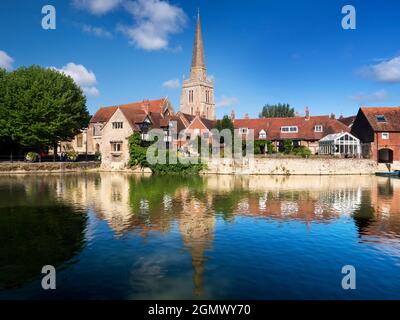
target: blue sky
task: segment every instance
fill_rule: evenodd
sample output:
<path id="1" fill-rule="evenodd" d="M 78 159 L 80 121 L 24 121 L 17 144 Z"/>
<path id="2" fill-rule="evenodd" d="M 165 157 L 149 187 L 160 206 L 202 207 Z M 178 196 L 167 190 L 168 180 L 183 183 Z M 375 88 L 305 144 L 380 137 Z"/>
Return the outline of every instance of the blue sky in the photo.
<path id="1" fill-rule="evenodd" d="M 400 1 L 394 0 L 301 1 L 287 0 L 164 0 L 0 0 L 0 66 L 12 70 L 21 66 L 36 64 L 46 67 L 53 67 L 71 74 L 87 94 L 89 111 L 93 114 L 99 107 L 168 96 L 175 109 L 179 111 L 180 86 L 183 75 L 188 76 L 191 59 L 197 11 L 200 8 L 208 74 L 215 79 L 215 93 L 217 104 L 217 116 L 228 115 L 233 108 L 239 118 L 246 112 L 256 117 L 263 105 L 269 103 L 289 103 L 302 114 L 308 105 L 312 114 L 355 114 L 360 105 L 400 105 Z M 57 30 L 45 30 L 41 28 L 42 7 L 48 3 L 56 7 Z M 343 30 L 341 9 L 348 3 L 356 8 L 356 30 Z"/>

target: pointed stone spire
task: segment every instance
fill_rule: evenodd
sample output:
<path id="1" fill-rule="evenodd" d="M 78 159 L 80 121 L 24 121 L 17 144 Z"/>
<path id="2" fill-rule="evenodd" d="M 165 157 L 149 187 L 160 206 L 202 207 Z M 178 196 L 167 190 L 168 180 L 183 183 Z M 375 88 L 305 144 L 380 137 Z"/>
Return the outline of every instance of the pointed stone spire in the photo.
<path id="1" fill-rule="evenodd" d="M 206 67 L 204 53 L 203 41 L 202 37 L 200 17 L 200 13 L 198 12 L 197 26 L 196 29 L 194 45 L 192 61 L 191 72 L 191 78 L 193 79 L 206 80 Z"/>

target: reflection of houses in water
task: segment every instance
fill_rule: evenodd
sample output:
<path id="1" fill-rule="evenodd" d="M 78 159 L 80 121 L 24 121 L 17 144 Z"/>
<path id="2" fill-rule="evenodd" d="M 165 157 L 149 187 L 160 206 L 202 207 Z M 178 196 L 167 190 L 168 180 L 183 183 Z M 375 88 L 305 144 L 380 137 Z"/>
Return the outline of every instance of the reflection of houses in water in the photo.
<path id="1" fill-rule="evenodd" d="M 145 178 L 128 175 L 106 174 L 79 176 L 68 176 L 64 179 L 57 178 L 57 188 L 59 196 L 79 205 L 92 207 L 97 216 L 107 221 L 114 232 L 119 235 L 135 230 L 145 237 L 152 231 L 167 233 L 171 231 L 176 222 L 185 247 L 191 253 L 195 294 L 202 297 L 204 289 L 203 281 L 207 254 L 207 250 L 213 245 L 216 219 L 223 216 L 226 221 L 234 222 L 236 216 L 254 217 L 258 219 L 272 219 L 278 221 L 298 220 L 308 225 L 313 222 L 331 222 L 343 216 L 353 218 L 361 239 L 368 244 L 378 246 L 380 250 L 385 250 L 387 242 L 399 238 L 400 232 L 400 180 L 393 180 L 371 176 L 344 177 L 338 176 L 283 177 L 253 176 L 249 177 L 219 176 L 209 176 L 205 178 L 197 178 L 196 183 L 181 182 L 177 179 L 165 180 L 154 177 Z M 389 248 L 396 248 L 391 243 Z"/>
<path id="2" fill-rule="evenodd" d="M 211 194 L 205 195 L 206 199 L 200 201 L 187 192 L 187 190 L 183 190 L 180 193 L 182 204 L 182 211 L 179 217 L 179 227 L 185 247 L 190 251 L 192 259 L 193 274 L 193 278 L 195 289 L 195 294 L 198 296 L 203 296 L 204 292 L 203 277 L 206 259 L 205 254 L 205 250 L 211 247 L 214 236 L 215 222 L 215 214 L 210 210 L 212 203 L 212 198 Z"/>
<path id="3" fill-rule="evenodd" d="M 360 235 L 368 239 L 368 237 L 390 238 L 397 239 L 400 237 L 400 179 L 377 178 L 377 183 L 371 185 L 371 189 L 363 195 L 363 207 L 357 211 L 354 217 L 357 223 L 358 223 Z"/>
<path id="4" fill-rule="evenodd" d="M 98 217 L 106 221 L 116 234 L 120 234 L 129 229 L 132 219 L 132 211 L 130 205 L 129 187 L 128 189 L 130 176 L 118 173 L 108 173 L 106 174 L 79 176 L 70 176 L 65 179 L 58 179 L 57 191 L 58 195 L 73 203 L 91 208 Z"/>
<path id="5" fill-rule="evenodd" d="M 350 179 L 345 176 L 310 176 L 306 178 L 299 176 L 255 176 L 247 177 L 219 176 L 210 176 L 207 181 L 208 187 L 219 193 L 218 185 L 222 183 L 225 192 L 232 192 L 237 189 L 243 190 L 243 194 L 235 208 L 235 214 L 280 219 L 298 219 L 307 222 L 324 220 L 328 221 L 343 215 L 350 215 L 360 206 L 362 188 L 366 188 L 373 183 L 375 177 L 365 176 L 357 176 L 357 179 Z"/>
<path id="6" fill-rule="evenodd" d="M 324 211 L 335 213 L 339 216 L 349 216 L 353 215 L 356 209 L 360 206 L 362 199 L 362 193 L 361 186 L 357 188 L 347 189 L 347 188 L 334 191 L 335 190 L 325 191 L 321 191 L 319 198 L 319 202 L 320 208 Z"/>

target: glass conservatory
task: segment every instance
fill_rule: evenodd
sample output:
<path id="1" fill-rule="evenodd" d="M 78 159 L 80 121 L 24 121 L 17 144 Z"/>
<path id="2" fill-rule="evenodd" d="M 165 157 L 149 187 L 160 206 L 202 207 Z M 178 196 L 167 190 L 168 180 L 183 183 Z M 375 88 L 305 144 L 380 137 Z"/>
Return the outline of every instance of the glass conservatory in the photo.
<path id="1" fill-rule="evenodd" d="M 361 147 L 360 140 L 351 134 L 347 132 L 341 132 L 343 133 L 331 134 L 326 136 L 319 141 L 319 154 L 324 155 L 330 155 L 350 157 L 359 157 L 361 154 Z"/>

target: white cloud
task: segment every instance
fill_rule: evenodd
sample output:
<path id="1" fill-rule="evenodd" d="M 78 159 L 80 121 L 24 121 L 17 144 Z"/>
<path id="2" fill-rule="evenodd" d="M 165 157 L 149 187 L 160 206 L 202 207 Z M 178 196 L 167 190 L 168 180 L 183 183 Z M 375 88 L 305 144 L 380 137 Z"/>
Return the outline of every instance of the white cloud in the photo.
<path id="1" fill-rule="evenodd" d="M 217 107 L 228 107 L 236 105 L 239 103 L 239 99 L 235 97 L 231 97 L 223 96 L 221 98 L 216 104 Z"/>
<path id="2" fill-rule="evenodd" d="M 388 95 L 386 91 L 384 90 L 380 90 L 369 94 L 361 93 L 351 96 L 351 99 L 357 101 L 361 103 L 370 102 L 382 101 L 387 99 L 388 97 Z"/>
<path id="3" fill-rule="evenodd" d="M 213 75 L 208 75 L 207 80 L 215 82 L 215 76 Z"/>
<path id="4" fill-rule="evenodd" d="M 0 68 L 3 68 L 7 70 L 11 70 L 13 67 L 12 65 L 14 61 L 15 60 L 11 57 L 5 52 L 1 50 L 0 51 Z"/>
<path id="5" fill-rule="evenodd" d="M 122 0 L 73 0 L 73 4 L 77 7 L 83 9 L 85 9 L 92 13 L 97 15 L 101 15 L 106 13 L 114 9 L 119 6 L 122 2 Z"/>
<path id="6" fill-rule="evenodd" d="M 77 64 L 71 62 L 59 69 L 52 67 L 51 68 L 57 71 L 65 74 L 71 77 L 75 82 L 75 83 L 81 87 L 85 94 L 89 96 L 98 96 L 100 91 L 96 88 L 97 80 L 95 74 L 91 71 L 87 70 L 83 65 Z"/>
<path id="7" fill-rule="evenodd" d="M 124 6 L 127 11 L 131 14 L 135 21 L 134 25 L 130 26 L 123 25 L 119 26 L 118 30 L 125 34 L 128 38 L 130 42 L 139 48 L 151 51 L 152 50 L 168 49 L 170 35 L 181 31 L 187 20 L 187 16 L 181 8 L 170 4 L 166 1 L 158 0 L 138 0 L 126 2 Z"/>
<path id="8" fill-rule="evenodd" d="M 180 87 L 180 83 L 179 79 L 173 79 L 165 81 L 162 85 L 162 87 L 169 89 L 178 89 Z"/>
<path id="9" fill-rule="evenodd" d="M 112 38 L 112 33 L 100 27 L 98 27 L 87 25 L 83 25 L 82 28 L 83 32 L 93 35 L 97 37 L 104 38 Z"/>
<path id="10" fill-rule="evenodd" d="M 361 69 L 360 72 L 361 75 L 371 78 L 378 82 L 395 83 L 400 82 L 400 55 L 390 60 L 383 61 L 377 64 L 368 66 Z"/>

